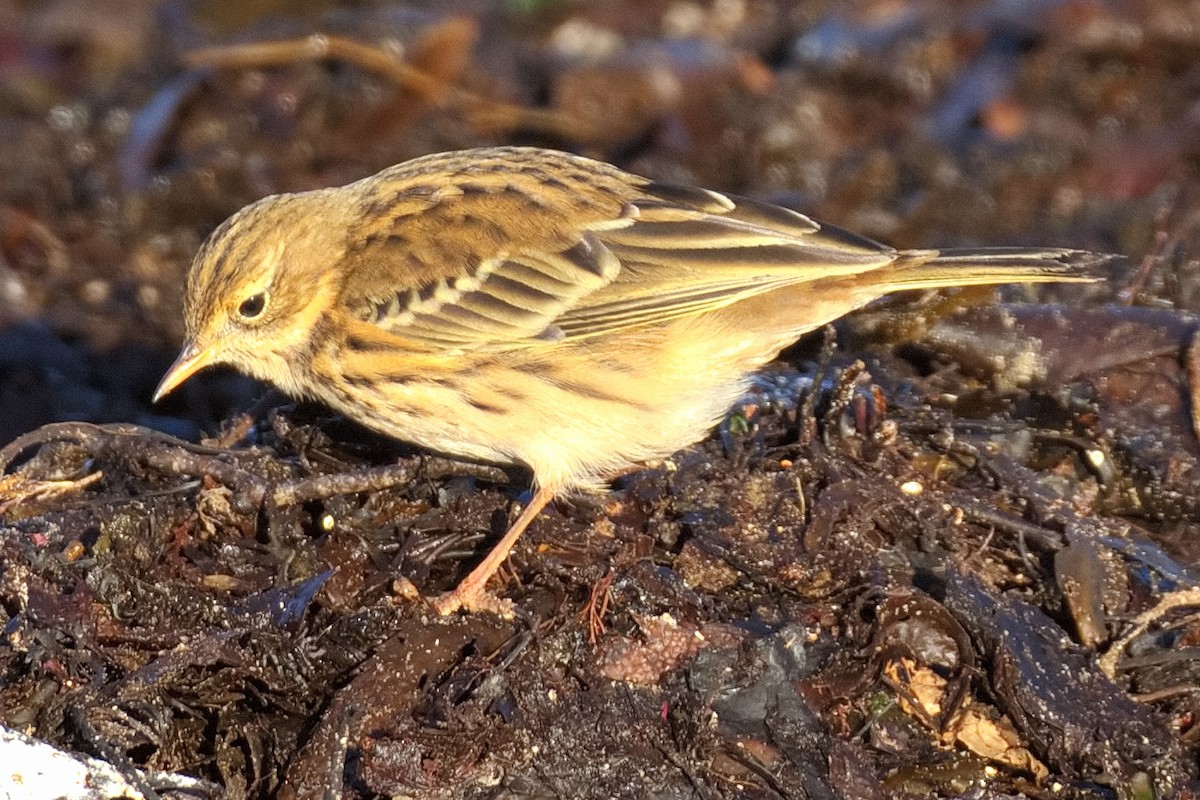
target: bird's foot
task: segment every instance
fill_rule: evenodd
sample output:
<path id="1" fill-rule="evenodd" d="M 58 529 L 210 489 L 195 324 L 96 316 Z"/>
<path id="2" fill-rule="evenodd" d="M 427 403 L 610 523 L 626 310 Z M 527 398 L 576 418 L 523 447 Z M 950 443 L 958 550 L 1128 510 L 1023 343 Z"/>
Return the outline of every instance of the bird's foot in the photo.
<path id="1" fill-rule="evenodd" d="M 508 621 L 515 617 L 515 608 L 512 601 L 495 595 L 482 586 L 467 586 L 465 581 L 460 586 L 429 601 L 435 612 L 442 616 L 446 616 L 462 610 L 472 613 L 492 613 Z"/>

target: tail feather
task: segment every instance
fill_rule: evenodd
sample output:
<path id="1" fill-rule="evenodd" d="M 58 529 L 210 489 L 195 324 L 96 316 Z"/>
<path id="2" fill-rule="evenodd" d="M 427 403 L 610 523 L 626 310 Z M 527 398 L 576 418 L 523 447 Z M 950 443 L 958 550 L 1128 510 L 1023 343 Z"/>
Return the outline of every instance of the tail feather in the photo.
<path id="1" fill-rule="evenodd" d="M 1110 255 L 1062 248 L 988 248 L 902 251 L 895 262 L 884 268 L 888 272 L 887 291 L 1012 283 L 1073 282 L 1095 282 L 1104 279 L 1093 271 L 1115 257 Z"/>

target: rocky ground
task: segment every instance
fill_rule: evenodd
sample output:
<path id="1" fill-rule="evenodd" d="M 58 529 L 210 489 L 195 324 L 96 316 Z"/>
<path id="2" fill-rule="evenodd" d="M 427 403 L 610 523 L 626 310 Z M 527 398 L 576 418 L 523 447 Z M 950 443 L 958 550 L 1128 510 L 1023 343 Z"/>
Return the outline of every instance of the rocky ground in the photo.
<path id="1" fill-rule="evenodd" d="M 901 797 L 1194 798 L 1200 730 L 1200 456 L 1195 411 L 1200 295 L 1200 9 L 1184 2 L 786 2 L 782 0 L 370 3 L 144 0 L 0 2 L 0 444 L 0 723 L 114 765 L 145 796 L 279 797 L 884 798 Z M 492 143 L 534 143 L 594 155 L 646 175 L 769 199 L 899 246 L 1056 244 L 1122 254 L 1094 285 L 943 293 L 885 301 L 797 344 L 705 443 L 618 481 L 609 494 L 557 501 L 524 537 L 497 583 L 518 617 L 434 617 L 419 598 L 451 587 L 507 526 L 528 479 L 383 441 L 318 406 L 296 405 L 233 373 L 202 374 L 157 408 L 148 399 L 182 339 L 181 280 L 201 239 L 235 209 L 266 194 L 344 183 L 422 153 Z M 165 772 L 199 779 L 186 794 L 167 785 Z"/>

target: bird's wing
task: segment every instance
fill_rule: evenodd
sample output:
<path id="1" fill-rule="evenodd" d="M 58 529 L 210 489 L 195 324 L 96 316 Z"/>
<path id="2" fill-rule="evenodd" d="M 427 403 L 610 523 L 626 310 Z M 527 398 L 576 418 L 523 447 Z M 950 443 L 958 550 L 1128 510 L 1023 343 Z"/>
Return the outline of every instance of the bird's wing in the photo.
<path id="1" fill-rule="evenodd" d="M 622 264 L 592 229 L 576 227 L 570 221 L 527 204 L 523 195 L 509 196 L 497 194 L 488 196 L 459 195 L 397 218 L 392 232 L 350 238 L 356 244 L 342 291 L 343 302 L 360 319 L 415 346 L 434 350 L 448 348 L 472 349 L 562 337 L 555 322 L 591 294 L 614 281 Z M 610 226 L 628 224 L 626 205 L 616 204 L 602 217 Z"/>
<path id="2" fill-rule="evenodd" d="M 767 203 L 623 176 L 629 180 L 605 192 L 589 192 L 594 182 L 577 187 L 577 194 L 546 195 L 542 186 L 525 190 L 511 181 L 490 191 L 483 187 L 414 202 L 386 235 L 362 236 L 343 296 L 360 318 L 419 347 L 477 349 L 589 336 L 711 311 L 779 286 L 868 271 L 893 261 L 895 250 Z"/>
<path id="3" fill-rule="evenodd" d="M 711 311 L 776 288 L 869 271 L 893 262 L 896 251 L 867 238 L 817 222 L 797 212 L 778 206 L 741 197 L 659 183 L 650 183 L 643 187 L 644 197 L 635 202 L 635 222 L 597 234 L 623 267 L 617 278 L 565 312 L 557 323 L 567 337 L 584 336 Z"/>

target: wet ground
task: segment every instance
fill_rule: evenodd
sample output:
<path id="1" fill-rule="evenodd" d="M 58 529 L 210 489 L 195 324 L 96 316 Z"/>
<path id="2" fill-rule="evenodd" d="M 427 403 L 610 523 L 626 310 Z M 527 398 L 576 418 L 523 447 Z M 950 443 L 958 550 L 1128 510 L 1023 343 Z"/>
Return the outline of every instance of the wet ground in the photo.
<path id="1" fill-rule="evenodd" d="M 199 778 L 188 796 L 285 797 L 889 798 L 893 797 L 1194 798 L 1200 734 L 1200 451 L 1196 421 L 1200 322 L 1200 9 L 1180 2 L 667 2 L 326 3 L 9 0 L 0 14 L 0 440 L 0 619 L 0 723 L 116 765 L 145 796 L 186 796 L 164 784 L 164 772 Z M 557 501 L 522 540 L 498 582 L 518 616 L 435 618 L 418 598 L 453 586 L 507 526 L 528 479 L 382 441 L 319 407 L 295 404 L 231 373 L 203 374 L 157 408 L 148 399 L 182 339 L 181 280 L 201 239 L 232 211 L 265 194 L 344 183 L 422 153 L 491 143 L 552 145 L 603 158 L 642 174 L 770 199 L 896 245 L 1064 245 L 1123 254 L 1096 285 L 944 293 L 888 300 L 796 345 L 705 443 L 619 480 L 609 494 Z"/>

